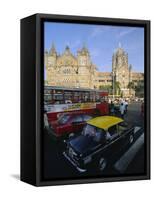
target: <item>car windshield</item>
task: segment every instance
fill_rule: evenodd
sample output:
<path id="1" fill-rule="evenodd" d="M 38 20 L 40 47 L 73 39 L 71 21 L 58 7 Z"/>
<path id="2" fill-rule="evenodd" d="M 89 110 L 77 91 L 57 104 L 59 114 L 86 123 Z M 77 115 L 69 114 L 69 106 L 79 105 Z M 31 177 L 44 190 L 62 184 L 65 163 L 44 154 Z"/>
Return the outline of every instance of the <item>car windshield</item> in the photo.
<path id="1" fill-rule="evenodd" d="M 68 115 L 63 115 L 59 117 L 58 122 L 59 124 L 63 124 L 67 123 L 68 119 L 69 121 L 70 116 Z"/>
<path id="2" fill-rule="evenodd" d="M 96 127 L 92 126 L 88 124 L 84 127 L 83 131 L 83 135 L 88 136 L 95 136 L 96 134 Z"/>
<path id="3" fill-rule="evenodd" d="M 91 125 L 87 124 L 84 128 L 82 134 L 85 136 L 92 137 L 94 141 L 97 141 L 98 142 L 104 139 L 105 142 L 105 137 L 106 139 L 105 134 L 106 134 L 104 130 L 101 129 Z"/>

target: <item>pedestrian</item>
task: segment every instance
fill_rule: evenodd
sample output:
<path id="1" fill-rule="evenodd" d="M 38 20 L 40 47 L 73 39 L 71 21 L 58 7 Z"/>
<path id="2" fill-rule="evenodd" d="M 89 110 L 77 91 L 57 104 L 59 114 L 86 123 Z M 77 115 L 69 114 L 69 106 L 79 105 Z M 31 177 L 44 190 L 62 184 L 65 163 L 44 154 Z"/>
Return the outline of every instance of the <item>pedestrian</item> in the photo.
<path id="1" fill-rule="evenodd" d="M 125 106 L 125 113 L 127 113 L 128 109 L 128 102 L 126 101 L 124 102 Z"/>
<path id="2" fill-rule="evenodd" d="M 110 106 L 110 111 L 111 115 L 114 115 L 115 111 L 114 108 L 114 104 L 112 100 Z"/>
<path id="3" fill-rule="evenodd" d="M 44 110 L 44 128 L 47 132 L 49 129 L 49 124 L 48 119 L 47 112 L 48 111 Z"/>
<path id="4" fill-rule="evenodd" d="M 125 110 L 125 106 L 123 102 L 120 104 L 120 110 L 121 118 L 124 119 Z"/>

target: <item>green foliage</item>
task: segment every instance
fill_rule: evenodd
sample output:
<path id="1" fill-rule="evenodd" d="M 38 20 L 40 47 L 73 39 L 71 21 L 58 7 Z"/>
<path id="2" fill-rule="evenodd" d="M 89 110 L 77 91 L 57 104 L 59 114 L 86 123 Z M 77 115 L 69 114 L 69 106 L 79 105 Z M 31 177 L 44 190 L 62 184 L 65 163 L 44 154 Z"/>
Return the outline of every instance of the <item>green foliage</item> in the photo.
<path id="1" fill-rule="evenodd" d="M 103 85 L 99 86 L 100 91 L 101 90 L 105 90 L 108 91 L 109 94 L 112 94 L 112 86 L 108 85 Z"/>
<path id="2" fill-rule="evenodd" d="M 121 90 L 120 83 L 116 81 L 114 83 L 114 92 L 116 95 L 120 95 L 121 94 Z M 113 87 L 113 86 L 112 85 L 112 87 Z"/>
<path id="3" fill-rule="evenodd" d="M 128 89 L 135 89 L 135 84 L 132 80 L 132 82 L 129 82 L 128 87 L 127 85 Z"/>

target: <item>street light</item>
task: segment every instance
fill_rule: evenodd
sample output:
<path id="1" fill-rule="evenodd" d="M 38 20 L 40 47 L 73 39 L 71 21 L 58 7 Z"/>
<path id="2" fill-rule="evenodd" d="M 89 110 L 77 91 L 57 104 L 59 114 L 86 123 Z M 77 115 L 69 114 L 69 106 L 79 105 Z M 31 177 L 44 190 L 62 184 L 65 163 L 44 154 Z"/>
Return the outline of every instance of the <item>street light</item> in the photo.
<path id="1" fill-rule="evenodd" d="M 113 101 L 114 99 L 115 87 L 115 81 L 114 83 L 115 79 L 114 81 L 115 77 L 114 79 L 115 75 L 114 71 L 112 72 L 113 76 L 113 92 L 112 90 L 113 96 Z"/>

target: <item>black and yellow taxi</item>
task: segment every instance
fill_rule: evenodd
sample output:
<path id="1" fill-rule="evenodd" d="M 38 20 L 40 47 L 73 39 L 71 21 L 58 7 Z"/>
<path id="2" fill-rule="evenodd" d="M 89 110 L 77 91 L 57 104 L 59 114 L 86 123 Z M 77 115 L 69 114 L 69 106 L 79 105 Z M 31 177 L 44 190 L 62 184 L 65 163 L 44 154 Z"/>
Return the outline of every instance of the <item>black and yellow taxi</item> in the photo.
<path id="1" fill-rule="evenodd" d="M 112 116 L 102 116 L 96 117 L 88 120 L 81 133 L 81 134 L 66 141 L 66 148 L 63 154 L 68 161 L 80 172 L 84 172 L 91 167 L 94 166 L 100 171 L 103 171 L 107 166 L 110 161 L 116 155 L 126 146 L 134 142 L 134 127 L 127 125 L 124 120 L 118 117 Z"/>

